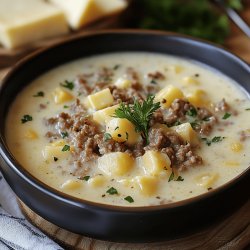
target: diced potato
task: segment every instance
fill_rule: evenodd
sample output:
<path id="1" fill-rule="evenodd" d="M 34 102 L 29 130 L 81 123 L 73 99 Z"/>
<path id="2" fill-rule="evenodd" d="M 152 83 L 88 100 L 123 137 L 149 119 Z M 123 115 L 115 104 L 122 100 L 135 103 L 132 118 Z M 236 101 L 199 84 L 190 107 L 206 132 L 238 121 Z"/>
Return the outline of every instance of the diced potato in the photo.
<path id="1" fill-rule="evenodd" d="M 155 194 L 158 187 L 158 181 L 156 177 L 150 176 L 136 176 L 134 180 L 139 187 L 142 194 L 149 196 L 153 195 Z"/>
<path id="2" fill-rule="evenodd" d="M 195 146 L 199 144 L 199 141 L 197 133 L 195 132 L 190 124 L 191 123 L 184 123 L 179 125 L 171 127 L 171 129 L 178 133 L 183 139 L 184 141 L 188 142 L 193 146 Z"/>
<path id="3" fill-rule="evenodd" d="M 239 167 L 240 165 L 240 163 L 236 161 L 228 161 L 224 162 L 224 165 L 227 167 Z"/>
<path id="4" fill-rule="evenodd" d="M 207 95 L 206 92 L 200 89 L 198 89 L 193 92 L 186 95 L 188 101 L 193 105 L 197 107 L 207 106 L 209 104 L 209 100 Z"/>
<path id="5" fill-rule="evenodd" d="M 106 175 L 111 176 L 121 176 L 127 174 L 134 166 L 134 158 L 132 158 L 129 154 L 121 152 L 116 152 L 112 153 L 106 154 L 99 158 L 98 159 L 98 168 L 106 174 Z"/>
<path id="6" fill-rule="evenodd" d="M 33 139 L 37 139 L 38 138 L 38 134 L 32 129 L 31 129 L 27 130 L 27 131 L 24 136 L 25 138 L 33 140 Z"/>
<path id="7" fill-rule="evenodd" d="M 59 104 L 70 101 L 74 98 L 73 95 L 72 95 L 68 92 L 60 88 L 56 88 L 53 93 L 54 98 L 54 102 L 57 104 Z"/>
<path id="8" fill-rule="evenodd" d="M 68 180 L 62 184 L 61 188 L 64 190 L 69 190 L 67 191 L 72 190 L 79 189 L 82 185 L 82 183 L 81 182 L 77 180 L 71 180 L 73 179 L 69 180 Z"/>
<path id="9" fill-rule="evenodd" d="M 212 186 L 217 180 L 219 176 L 217 173 L 205 173 L 203 174 L 202 174 L 196 177 L 195 180 L 197 185 L 207 188 L 212 187 Z"/>
<path id="10" fill-rule="evenodd" d="M 231 144 L 231 149 L 232 151 L 237 153 L 238 152 L 242 151 L 243 147 L 243 144 L 239 142 L 236 142 Z"/>
<path id="11" fill-rule="evenodd" d="M 98 176 L 95 176 L 91 178 L 88 180 L 88 184 L 92 187 L 96 188 L 97 187 L 102 187 L 105 183 L 106 179 L 105 177 L 101 175 L 96 175 Z"/>
<path id="12" fill-rule="evenodd" d="M 176 65 L 169 67 L 177 74 L 181 73 L 184 69 L 184 67 L 179 65 Z"/>
<path id="13" fill-rule="evenodd" d="M 130 145 L 137 143 L 140 137 L 140 134 L 135 131 L 135 127 L 131 122 L 126 119 L 116 118 L 112 118 L 106 125 L 106 132 L 110 134 L 114 140 L 115 140 L 119 142 L 125 142 Z"/>
<path id="14" fill-rule="evenodd" d="M 150 175 L 155 176 L 159 175 L 162 171 L 170 171 L 170 168 L 171 162 L 167 154 L 162 153 L 158 151 L 148 150 L 142 157 L 144 171 L 146 175 Z"/>
<path id="15" fill-rule="evenodd" d="M 130 80 L 122 78 L 120 78 L 113 84 L 119 88 L 124 89 L 131 87 L 132 82 Z"/>
<path id="16" fill-rule="evenodd" d="M 119 106 L 120 105 L 116 105 L 103 109 L 99 110 L 93 113 L 93 120 L 101 125 L 104 125 L 112 119 L 113 119 L 112 115 L 113 116 L 115 111 Z"/>
<path id="17" fill-rule="evenodd" d="M 50 144 L 50 145 L 45 146 L 45 147 L 42 153 L 45 160 L 49 161 L 50 162 L 55 161 L 55 158 L 57 159 L 56 161 L 62 159 L 64 159 L 68 157 L 71 151 L 62 151 L 63 148 L 65 144 L 66 143 L 62 140 L 55 142 Z"/>
<path id="18" fill-rule="evenodd" d="M 193 85 L 200 85 L 200 81 L 194 77 L 192 76 L 186 76 L 188 77 L 184 77 L 182 80 L 182 81 L 184 84 Z"/>
<path id="19" fill-rule="evenodd" d="M 107 107 L 113 104 L 114 100 L 109 88 L 107 88 L 88 96 L 88 100 L 90 104 L 91 108 L 96 109 L 94 110 L 99 110 Z"/>
<path id="20" fill-rule="evenodd" d="M 155 100 L 161 102 L 162 107 L 169 108 L 172 103 L 175 99 L 183 99 L 184 97 L 184 95 L 182 91 L 178 88 L 172 85 L 168 85 L 168 86 L 164 88 L 157 93 L 155 97 Z"/>

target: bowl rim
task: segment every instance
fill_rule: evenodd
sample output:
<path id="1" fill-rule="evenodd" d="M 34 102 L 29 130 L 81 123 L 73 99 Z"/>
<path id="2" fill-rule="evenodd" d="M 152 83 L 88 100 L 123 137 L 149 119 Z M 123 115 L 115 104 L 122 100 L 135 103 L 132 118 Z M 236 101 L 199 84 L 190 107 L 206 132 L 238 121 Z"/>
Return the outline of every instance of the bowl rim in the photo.
<path id="1" fill-rule="evenodd" d="M 125 206 L 108 204 L 82 199 L 84 198 L 78 198 L 65 193 L 50 186 L 41 181 L 26 170 L 15 158 L 8 147 L 5 138 L 5 133 L 0 133 L 0 154 L 9 167 L 20 177 L 35 188 L 47 195 L 65 203 L 82 208 L 89 207 L 93 207 L 108 211 L 132 213 L 134 212 L 143 213 L 165 210 L 175 209 L 191 205 L 202 201 L 215 195 L 220 193 L 238 183 L 246 174 L 250 172 L 250 166 L 238 175 L 229 181 L 218 187 L 196 196 L 182 200 L 161 205 L 139 206 Z M 56 49 L 56 48 L 75 41 L 84 39 L 86 37 L 92 37 L 102 35 L 106 36 L 114 34 L 119 35 L 119 34 L 140 35 L 153 35 L 173 37 L 175 39 L 185 40 L 185 42 L 190 42 L 216 49 L 230 57 L 244 68 L 250 73 L 250 66 L 242 59 L 228 50 L 217 44 L 201 39 L 173 32 L 150 30 L 124 29 L 106 29 L 99 31 L 88 31 L 83 34 L 78 34 L 63 41 L 58 42 L 55 44 L 37 50 L 31 53 L 17 62 L 13 68 L 6 74 L 0 86 L 0 93 L 2 92 L 5 86 L 11 78 L 21 68 L 26 66 L 24 65 L 45 52 Z"/>

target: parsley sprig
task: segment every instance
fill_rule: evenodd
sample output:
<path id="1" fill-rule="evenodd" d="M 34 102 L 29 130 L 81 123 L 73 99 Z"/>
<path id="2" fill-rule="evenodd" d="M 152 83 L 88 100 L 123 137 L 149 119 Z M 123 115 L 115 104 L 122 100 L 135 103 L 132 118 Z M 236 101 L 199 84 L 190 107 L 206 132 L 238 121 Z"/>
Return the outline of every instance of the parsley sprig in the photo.
<path id="1" fill-rule="evenodd" d="M 146 100 L 142 102 L 142 103 L 135 99 L 134 98 L 134 102 L 132 105 L 123 103 L 124 102 L 120 103 L 120 105 L 115 111 L 115 117 L 120 118 L 126 119 L 133 123 L 135 127 L 135 132 L 140 132 L 143 139 L 145 139 L 147 144 L 149 143 L 148 133 L 149 129 L 149 123 L 152 116 L 155 111 L 160 108 L 160 102 L 158 102 L 154 103 L 154 100 L 155 96 L 153 95 L 149 95 Z"/>
<path id="2" fill-rule="evenodd" d="M 73 90 L 74 88 L 74 83 L 71 81 L 65 80 L 64 83 L 60 83 L 61 86 L 66 88 L 70 90 Z"/>

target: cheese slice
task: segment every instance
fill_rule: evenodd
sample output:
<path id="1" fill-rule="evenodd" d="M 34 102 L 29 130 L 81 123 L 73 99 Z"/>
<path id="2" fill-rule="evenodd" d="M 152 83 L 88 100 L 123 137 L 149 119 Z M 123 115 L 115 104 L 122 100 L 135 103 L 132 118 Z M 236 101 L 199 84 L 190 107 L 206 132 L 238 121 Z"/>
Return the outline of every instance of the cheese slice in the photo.
<path id="1" fill-rule="evenodd" d="M 73 29 L 77 29 L 87 24 L 107 15 L 111 15 L 116 13 L 126 8 L 128 3 L 124 0 L 49 0 L 53 3 L 59 7 L 64 11 L 67 18 L 69 24 Z"/>
<path id="2" fill-rule="evenodd" d="M 64 14 L 61 10 L 50 4 L 49 4 L 42 0 L 0 0 L 0 41 L 5 47 L 10 48 L 15 48 L 37 40 L 58 35 L 64 34 L 68 32 L 68 28 L 66 20 Z"/>

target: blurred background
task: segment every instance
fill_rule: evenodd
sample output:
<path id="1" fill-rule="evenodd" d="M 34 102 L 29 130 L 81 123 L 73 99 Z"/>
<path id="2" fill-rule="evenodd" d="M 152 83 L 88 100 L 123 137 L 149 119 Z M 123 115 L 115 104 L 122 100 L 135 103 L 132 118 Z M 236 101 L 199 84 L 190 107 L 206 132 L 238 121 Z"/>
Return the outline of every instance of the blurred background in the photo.
<path id="1" fill-rule="evenodd" d="M 135 0 L 40 0 L 0 0 L 0 44 L 0 74 L 5 69 L 10 67 L 18 60 L 32 51 L 78 35 L 83 34 L 91 30 L 115 29 L 120 28 L 146 29 L 161 30 L 181 33 L 207 40 L 218 44 L 232 51 L 250 63 L 250 0 Z"/>

